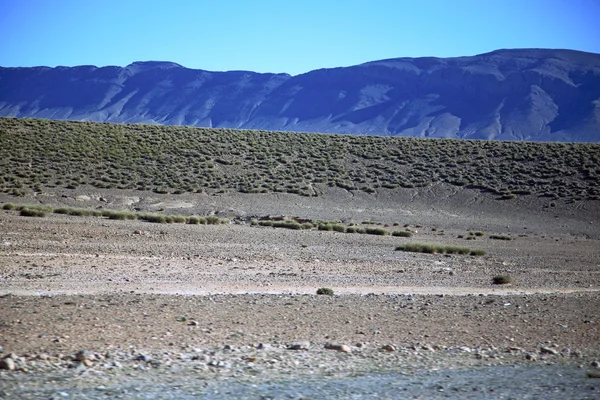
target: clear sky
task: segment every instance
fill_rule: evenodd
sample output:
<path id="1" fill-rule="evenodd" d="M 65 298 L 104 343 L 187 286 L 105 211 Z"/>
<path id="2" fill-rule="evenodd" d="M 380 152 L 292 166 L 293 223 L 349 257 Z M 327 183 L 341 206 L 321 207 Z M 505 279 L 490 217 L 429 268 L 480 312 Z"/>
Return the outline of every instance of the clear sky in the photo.
<path id="1" fill-rule="evenodd" d="M 250 70 L 260 72 L 286 72 L 293 75 L 320 68 L 352 65 L 385 58 L 432 56 L 444 57 L 479 54 L 502 48 L 564 48 L 600 53 L 600 0 L 297 0 L 0 0 L 0 67 L 22 66 L 127 65 L 134 61 L 158 60 L 175 62 L 187 67 L 214 71 L 233 70 Z"/>

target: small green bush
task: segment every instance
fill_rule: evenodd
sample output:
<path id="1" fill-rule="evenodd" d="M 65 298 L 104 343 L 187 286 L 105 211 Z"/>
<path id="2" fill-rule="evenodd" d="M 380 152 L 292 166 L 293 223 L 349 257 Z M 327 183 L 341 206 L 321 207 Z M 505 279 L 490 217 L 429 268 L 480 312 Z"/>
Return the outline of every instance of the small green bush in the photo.
<path id="1" fill-rule="evenodd" d="M 272 226 L 276 228 L 283 228 L 288 229 L 299 230 L 303 227 L 302 226 L 301 224 L 295 221 L 276 221 L 272 223 Z"/>
<path id="2" fill-rule="evenodd" d="M 46 211 L 30 208 L 24 208 L 20 210 L 20 214 L 21 216 L 32 217 L 44 217 L 48 214 L 47 213 Z"/>
<path id="3" fill-rule="evenodd" d="M 393 231 L 392 234 L 392 236 L 397 237 L 402 237 L 409 238 L 413 236 L 412 232 L 406 231 Z"/>
<path id="4" fill-rule="evenodd" d="M 5 210 L 13 210 L 17 207 L 13 204 L 11 203 L 7 203 L 3 205 L 2 209 Z"/>
<path id="5" fill-rule="evenodd" d="M 466 247 L 450 246 L 427 244 L 412 243 L 401 245 L 396 247 L 396 251 L 416 252 L 420 253 L 433 254 L 452 254 L 469 255 L 480 256 L 485 255 L 485 252 L 481 250 L 472 250 Z"/>
<path id="6" fill-rule="evenodd" d="M 335 293 L 334 292 L 331 288 L 322 287 L 322 288 L 317 289 L 316 294 L 319 295 L 327 295 L 331 296 Z"/>
<path id="7" fill-rule="evenodd" d="M 384 236 L 386 235 L 390 235 L 390 232 L 382 228 L 366 228 L 365 231 L 366 234 L 376 235 L 380 235 Z"/>
<path id="8" fill-rule="evenodd" d="M 509 236 L 505 235 L 490 235 L 489 237 L 490 239 L 499 240 L 503 240 L 508 241 L 513 239 Z"/>
<path id="9" fill-rule="evenodd" d="M 332 226 L 332 230 L 338 232 L 345 232 L 345 227 L 343 225 L 339 224 L 333 224 Z"/>
<path id="10" fill-rule="evenodd" d="M 497 275 L 499 276 L 494 276 L 492 279 L 492 283 L 496 285 L 500 285 L 509 284 L 513 282 L 512 277 L 511 277 L 508 275 Z"/>
<path id="11" fill-rule="evenodd" d="M 209 216 L 207 217 L 206 218 L 206 224 L 210 225 L 214 225 L 223 224 L 227 222 L 227 220 L 221 220 L 220 218 L 213 216 Z"/>

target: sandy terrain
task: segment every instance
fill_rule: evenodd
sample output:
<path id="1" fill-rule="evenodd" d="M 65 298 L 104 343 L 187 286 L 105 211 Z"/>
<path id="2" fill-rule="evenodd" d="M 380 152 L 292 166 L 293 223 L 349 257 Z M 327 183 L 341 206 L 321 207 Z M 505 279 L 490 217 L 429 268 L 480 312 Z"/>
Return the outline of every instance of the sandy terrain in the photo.
<path id="1" fill-rule="evenodd" d="M 6 195 L 0 202 L 44 203 L 59 206 L 120 208 L 227 217 L 233 222 L 226 225 L 153 224 L 140 221 L 115 221 L 102 218 L 50 215 L 44 218 L 21 217 L 16 211 L 0 211 L 0 344 L 22 370 L 0 372 L 6 379 L 0 390 L 32 399 L 46 388 L 35 377 L 45 377 L 54 362 L 58 370 L 81 367 L 72 355 L 84 349 L 96 354 L 83 371 L 107 371 L 107 351 L 123 363 L 123 371 L 139 370 L 139 353 L 183 361 L 187 354 L 203 354 L 182 370 L 202 369 L 207 380 L 221 376 L 245 377 L 248 362 L 268 377 L 276 372 L 286 379 L 315 373 L 319 376 L 404 370 L 408 363 L 420 371 L 547 363 L 581 368 L 581 378 L 600 354 L 600 220 L 598 203 L 560 204 L 551 208 L 541 199 L 520 199 L 503 203 L 480 193 L 438 186 L 425 190 L 353 195 L 337 189 L 317 199 L 286 195 L 194 194 L 170 197 L 151 193 L 124 193 L 93 190 L 63 191 L 20 200 Z M 414 233 L 413 238 L 280 229 L 250 225 L 251 216 L 286 215 L 306 218 L 407 225 Z M 486 251 L 485 257 L 395 252 L 396 246 L 411 241 L 465 246 Z M 269 369 L 271 356 L 256 355 L 259 343 L 281 350 L 281 368 Z M 310 341 L 310 350 L 296 352 L 285 350 L 292 342 Z M 329 343 L 347 344 L 350 354 L 337 351 L 323 349 Z M 513 284 L 492 285 L 495 275 L 511 275 Z M 318 287 L 332 287 L 336 296 L 315 296 Z M 481 231 L 485 235 L 467 241 L 468 231 Z M 489 234 L 508 235 L 514 240 L 492 240 Z M 213 360 L 221 356 L 224 367 L 209 364 Z M 78 385 L 72 382 L 61 387 L 68 392 Z M 154 364 L 146 374 L 163 368 Z M 323 366 L 336 365 L 335 374 Z M 316 357 L 311 363 L 297 357 Z M 593 398 L 575 391 L 580 398 Z"/>

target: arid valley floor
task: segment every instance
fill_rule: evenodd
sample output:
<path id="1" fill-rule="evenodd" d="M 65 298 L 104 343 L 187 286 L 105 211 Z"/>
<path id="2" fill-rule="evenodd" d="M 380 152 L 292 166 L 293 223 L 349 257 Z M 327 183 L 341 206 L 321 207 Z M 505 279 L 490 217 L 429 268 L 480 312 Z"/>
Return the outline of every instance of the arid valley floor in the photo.
<path id="1" fill-rule="evenodd" d="M 1 194 L 0 203 L 136 210 L 227 217 L 231 222 L 219 225 L 164 224 L 51 214 L 43 218 L 20 216 L 16 210 L 0 210 L 0 345 L 14 370 L 0 370 L 0 398 L 368 398 L 378 394 L 379 398 L 600 398 L 600 379 L 596 379 L 600 357 L 600 201 L 584 201 L 566 204 L 532 196 L 503 201 L 483 192 L 435 184 L 423 189 L 395 189 L 369 194 L 324 187 L 322 197 L 275 194 L 214 193 L 165 195 L 150 192 L 100 189 L 83 186 L 75 190 L 62 189 L 20 198 Z M 411 238 L 312 230 L 294 230 L 253 225 L 252 220 L 266 215 L 377 223 L 385 229 L 409 229 Z M 399 245 L 413 242 L 463 246 L 486 252 L 481 256 L 412 253 L 394 250 Z M 493 277 L 511 276 L 511 284 L 492 284 Z M 315 295 L 320 287 L 332 288 L 334 296 Z M 490 234 L 511 239 L 496 241 Z"/>

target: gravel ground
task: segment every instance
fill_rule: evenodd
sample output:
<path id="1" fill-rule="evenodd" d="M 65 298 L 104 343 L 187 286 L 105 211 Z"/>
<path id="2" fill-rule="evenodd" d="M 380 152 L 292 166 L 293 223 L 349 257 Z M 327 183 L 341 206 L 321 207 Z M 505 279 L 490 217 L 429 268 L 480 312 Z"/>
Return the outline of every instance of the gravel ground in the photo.
<path id="1" fill-rule="evenodd" d="M 26 218 L 13 211 L 0 211 L 0 398 L 31 399 L 66 398 L 178 398 L 294 399 L 309 398 L 380 398 L 585 399 L 600 398 L 600 380 L 586 376 L 599 374 L 600 238 L 597 204 L 578 204 L 544 208 L 541 200 L 504 203 L 470 192 L 434 187 L 396 197 L 335 194 L 312 200 L 295 196 L 185 195 L 176 199 L 141 193 L 53 193 L 21 200 L 71 206 L 122 208 L 237 217 L 237 223 L 215 226 L 161 224 L 54 215 L 43 218 Z M 250 215 L 280 214 L 316 218 L 408 224 L 415 237 L 411 238 L 263 228 L 244 223 Z M 484 257 L 394 252 L 396 245 L 412 241 L 466 246 L 487 251 Z M 492 285 L 491 277 L 502 274 L 514 278 L 511 285 Z M 317 287 L 332 287 L 335 296 L 315 296 Z M 458 236 L 481 230 L 484 235 L 468 242 Z M 511 241 L 491 240 L 489 234 L 510 235 Z"/>

